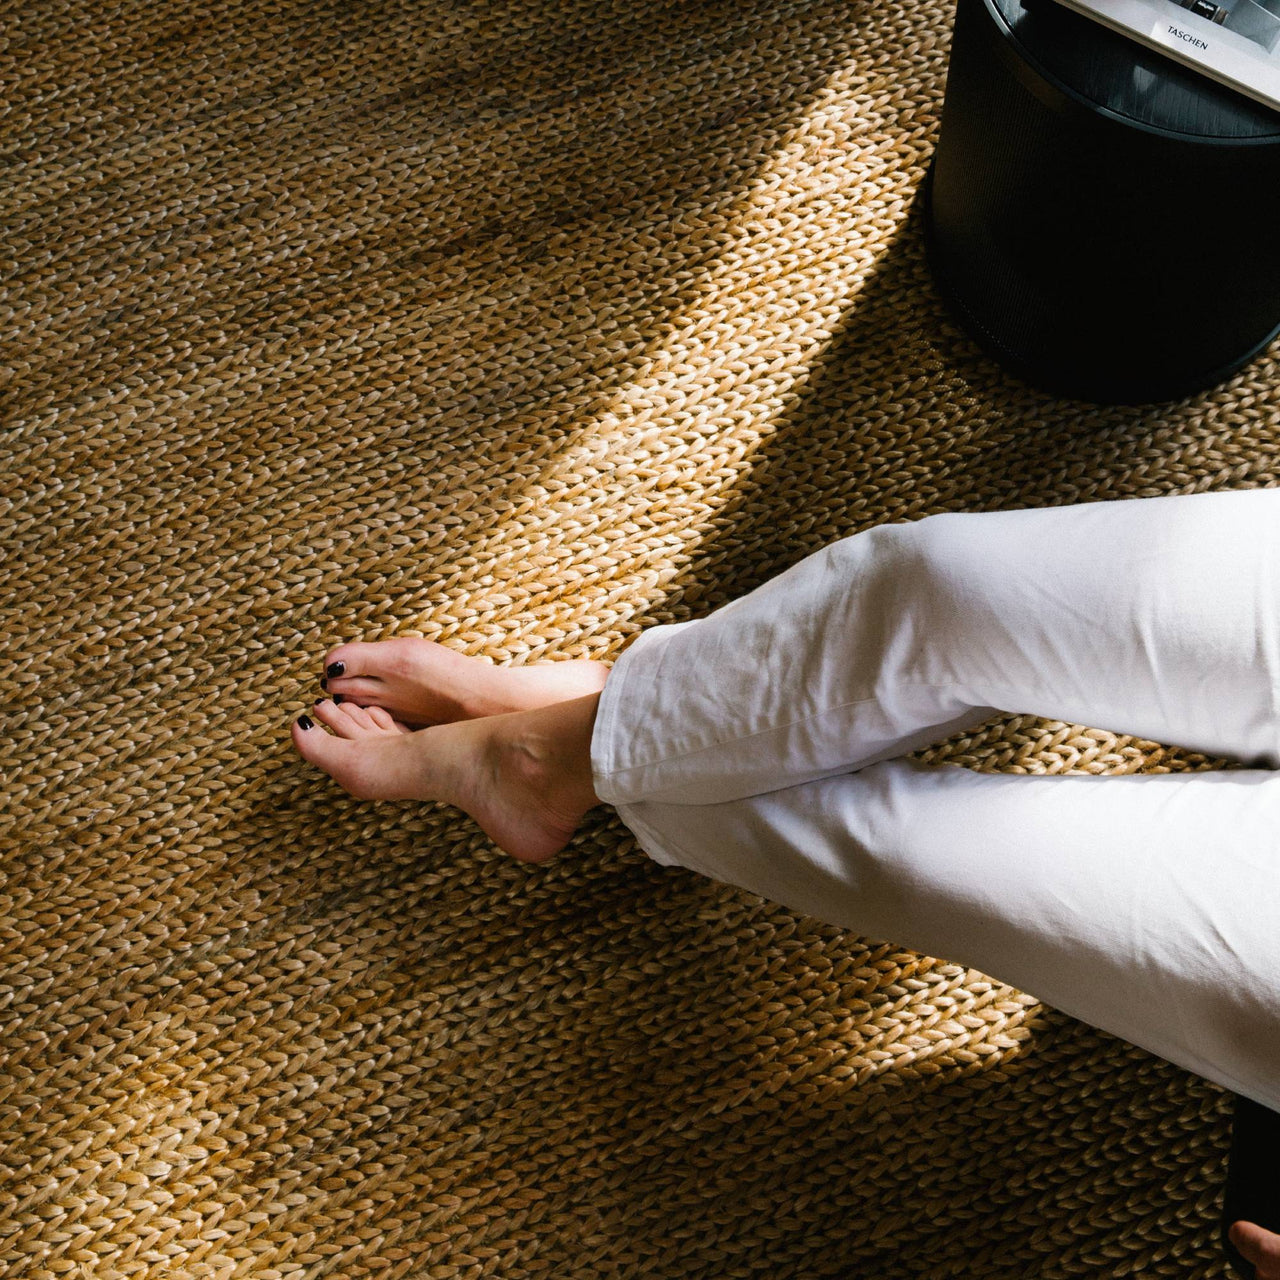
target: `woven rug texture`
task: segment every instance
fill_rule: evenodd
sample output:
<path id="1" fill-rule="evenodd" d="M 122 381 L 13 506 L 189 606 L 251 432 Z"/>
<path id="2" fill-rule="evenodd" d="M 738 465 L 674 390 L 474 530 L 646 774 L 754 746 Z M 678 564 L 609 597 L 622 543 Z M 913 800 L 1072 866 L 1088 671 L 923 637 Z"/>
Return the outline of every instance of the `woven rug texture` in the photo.
<path id="1" fill-rule="evenodd" d="M 1230 1112 L 1225 1093 L 961 965 L 847 933 L 645 858 L 610 810 L 598 810 L 559 859 L 534 869 L 500 854 L 462 813 L 436 805 L 357 803 L 293 754 L 287 727 L 318 695 L 320 655 L 342 640 L 419 634 L 498 664 L 617 655 L 644 627 L 703 615 L 841 535 L 928 515 L 1277 484 L 1280 412 L 1275 358 L 1261 358 L 1223 387 L 1172 406 L 1107 409 L 1046 397 L 1002 373 L 949 320 L 923 260 L 920 197 L 943 100 L 952 11 L 942 0 L 653 0 L 173 0 L 4 0 L 0 25 L 0 553 L 6 755 L 0 921 L 0 1272 L 17 1280 L 135 1277 L 180 1280 L 703 1278 L 1223 1277 L 1215 1231 Z M 1009 716 L 925 754 L 971 768 L 1042 773 L 1216 768 L 1215 762 L 1088 727 Z"/>

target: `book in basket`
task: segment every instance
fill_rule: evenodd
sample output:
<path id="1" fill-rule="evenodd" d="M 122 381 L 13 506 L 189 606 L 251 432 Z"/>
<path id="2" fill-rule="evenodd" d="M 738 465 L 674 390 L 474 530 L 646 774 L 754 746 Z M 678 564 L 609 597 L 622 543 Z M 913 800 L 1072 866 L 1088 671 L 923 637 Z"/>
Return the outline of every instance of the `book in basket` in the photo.
<path id="1" fill-rule="evenodd" d="M 1276 109 L 1280 109 L 1280 0 L 1060 0 L 1064 4 L 1203 73 Z"/>

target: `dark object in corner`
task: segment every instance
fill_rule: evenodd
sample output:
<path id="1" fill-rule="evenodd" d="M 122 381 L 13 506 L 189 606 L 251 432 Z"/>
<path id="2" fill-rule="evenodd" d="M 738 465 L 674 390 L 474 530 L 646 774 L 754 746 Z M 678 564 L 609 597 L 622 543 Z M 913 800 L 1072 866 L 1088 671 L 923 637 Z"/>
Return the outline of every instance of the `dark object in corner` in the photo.
<path id="1" fill-rule="evenodd" d="M 925 210 L 930 259 L 940 290 L 974 339 L 1021 377 L 1058 394 L 1102 402 L 1141 403 L 1174 399 L 1215 384 L 1236 371 L 1280 329 L 1280 114 L 1049 0 L 959 0 L 941 128 Z"/>
<path id="2" fill-rule="evenodd" d="M 1237 1274 L 1245 1280 L 1254 1280 L 1255 1270 L 1230 1243 L 1228 1232 L 1232 1223 L 1239 1220 L 1250 1221 L 1280 1235 L 1280 1114 L 1242 1097 L 1236 1097 L 1232 1137 L 1223 1207 L 1221 1239 L 1228 1258 Z"/>

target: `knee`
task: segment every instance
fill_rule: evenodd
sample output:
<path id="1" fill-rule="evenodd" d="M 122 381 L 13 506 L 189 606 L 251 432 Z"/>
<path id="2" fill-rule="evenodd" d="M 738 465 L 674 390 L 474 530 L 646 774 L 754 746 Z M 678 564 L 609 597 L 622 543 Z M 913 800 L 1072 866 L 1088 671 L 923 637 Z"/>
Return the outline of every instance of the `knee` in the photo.
<path id="1" fill-rule="evenodd" d="M 974 527 L 972 516 L 945 513 L 913 522 L 883 527 L 876 531 L 882 541 L 877 554 L 879 577 L 898 610 L 918 614 L 932 624 L 957 628 L 980 594 L 984 565 L 990 562 L 990 547 L 984 557 L 981 530 Z"/>

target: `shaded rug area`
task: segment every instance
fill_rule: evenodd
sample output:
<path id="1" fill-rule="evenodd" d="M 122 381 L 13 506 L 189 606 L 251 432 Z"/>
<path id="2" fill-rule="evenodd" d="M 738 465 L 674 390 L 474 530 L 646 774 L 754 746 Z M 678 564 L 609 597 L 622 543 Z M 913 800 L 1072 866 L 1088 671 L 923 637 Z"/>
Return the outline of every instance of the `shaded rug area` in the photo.
<path id="1" fill-rule="evenodd" d="M 645 858 L 610 811 L 600 810 L 553 865 L 530 869 L 502 855 L 456 810 L 352 801 L 292 754 L 287 727 L 317 696 L 321 654 L 341 640 L 417 633 L 502 665 L 618 653 L 645 626 L 700 616 L 838 536 L 923 515 L 1275 484 L 1280 407 L 1270 358 L 1213 392 L 1165 408 L 1102 409 L 1045 397 L 1002 374 L 947 319 L 923 261 L 918 195 L 937 132 L 952 13 L 944 3 L 332 0 L 8 1 L 3 13 L 0 161 L 0 536 L 6 747 L 0 923 L 0 1263 L 12 1277 L 429 1277 L 1221 1277 L 1214 1233 L 1229 1114 L 1224 1093 L 972 970 L 832 928 Z M 1219 767 L 1100 729 L 1009 717 L 929 754 L 968 767 L 1049 773 Z"/>

